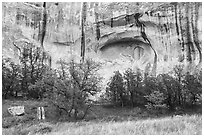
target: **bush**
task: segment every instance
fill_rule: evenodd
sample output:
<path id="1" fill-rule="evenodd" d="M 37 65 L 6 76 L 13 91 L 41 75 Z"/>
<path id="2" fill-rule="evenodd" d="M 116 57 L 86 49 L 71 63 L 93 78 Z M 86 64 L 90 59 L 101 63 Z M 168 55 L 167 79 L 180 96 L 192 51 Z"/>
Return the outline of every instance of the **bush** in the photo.
<path id="1" fill-rule="evenodd" d="M 30 42 L 30 45 L 24 47 L 23 49 L 19 50 L 21 54 L 20 55 L 20 61 L 18 64 L 13 62 L 11 59 L 7 58 L 3 59 L 2 62 L 2 85 L 3 92 L 2 96 L 3 98 L 16 97 L 20 94 L 24 97 L 30 98 L 34 98 L 36 99 L 41 98 L 42 95 L 37 91 L 39 90 L 34 90 L 34 88 L 32 88 L 32 84 L 33 86 L 37 80 L 41 79 L 48 67 L 49 66 L 45 65 L 45 61 L 48 57 L 47 56 L 42 50 L 41 48 L 36 47 L 32 44 Z M 28 87 L 31 86 L 30 88 Z"/>
<path id="2" fill-rule="evenodd" d="M 137 70 L 137 72 L 135 72 L 131 69 L 127 69 L 124 73 L 124 77 L 123 77 L 125 81 L 126 93 L 127 94 L 130 96 L 128 102 L 130 102 L 131 106 L 134 107 L 134 105 L 139 103 L 142 102 L 143 98 L 143 93 L 141 92 L 142 90 L 142 82 L 143 78 L 140 70 Z"/>
<path id="3" fill-rule="evenodd" d="M 99 69 L 100 65 L 96 63 L 91 60 L 87 60 L 83 63 L 77 63 L 73 61 L 69 63 L 64 62 L 60 60 L 60 68 L 55 71 L 51 70 L 46 73 L 41 80 L 39 80 L 36 84 L 32 86 L 34 88 L 40 92 L 44 93 L 44 96 L 50 104 L 54 105 L 57 109 L 55 110 L 59 111 L 60 115 L 65 114 L 70 117 L 74 117 L 76 119 L 82 118 L 83 119 L 86 115 L 90 107 L 92 102 L 93 101 L 89 99 L 90 96 L 94 96 L 99 90 L 100 92 L 100 85 L 101 79 L 97 74 L 97 70 Z"/>
<path id="4" fill-rule="evenodd" d="M 141 72 L 140 71 L 134 72 L 130 69 L 126 70 L 123 74 L 123 77 L 118 71 L 114 73 L 113 77 L 111 77 L 110 81 L 107 86 L 106 94 L 106 98 L 109 98 L 114 104 L 121 103 L 121 96 L 123 101 L 123 103 L 127 106 L 139 105 L 146 106 L 146 108 L 155 110 L 168 108 L 171 111 L 176 111 L 176 107 L 184 108 L 191 106 L 200 105 L 202 101 L 202 71 L 198 70 L 193 73 L 185 72 L 183 65 L 176 65 L 171 72 L 164 74 L 160 74 L 157 76 L 152 76 L 148 74 L 145 74 L 143 79 Z M 162 103 L 154 102 L 160 100 L 151 100 L 156 98 L 161 99 Z M 158 95 L 154 94 L 158 91 Z M 159 97 L 162 96 L 162 98 Z"/>
<path id="5" fill-rule="evenodd" d="M 14 97 L 18 95 L 17 94 L 20 89 L 21 77 L 21 73 L 20 66 L 11 61 L 12 60 L 8 58 L 4 58 L 2 61 L 2 96 L 5 100 L 6 99 L 10 97 Z"/>
<path id="6" fill-rule="evenodd" d="M 146 107 L 151 113 L 158 114 L 162 112 L 166 109 L 167 109 L 167 106 L 164 102 L 165 99 L 164 94 L 159 91 L 155 91 L 153 92 L 149 95 L 145 96 L 145 98 L 146 98 L 148 102 L 146 106 L 145 104 Z"/>
<path id="7" fill-rule="evenodd" d="M 113 78 L 112 76 L 110 82 L 108 84 L 107 90 L 107 94 L 109 94 L 110 98 L 113 103 L 113 104 L 117 105 L 115 104 L 121 103 L 119 104 L 123 107 L 124 106 L 125 96 L 124 97 L 125 92 L 124 83 L 122 75 L 119 71 L 115 71 L 114 74 Z"/>
<path id="8" fill-rule="evenodd" d="M 179 105 L 178 104 L 177 92 L 178 90 L 177 84 L 178 84 L 174 77 L 170 76 L 172 75 L 166 74 L 161 74 L 160 76 L 159 74 L 157 78 L 158 82 L 158 90 L 164 94 L 165 98 L 165 103 L 168 107 L 170 110 L 174 110 L 175 106 Z"/>
<path id="9" fill-rule="evenodd" d="M 202 92 L 202 79 L 199 77 L 201 77 L 201 73 L 192 74 L 188 73 L 185 75 L 185 79 L 183 80 L 185 93 L 185 101 L 187 105 L 201 104 L 199 103 L 202 102 L 202 96 L 201 98 Z"/>

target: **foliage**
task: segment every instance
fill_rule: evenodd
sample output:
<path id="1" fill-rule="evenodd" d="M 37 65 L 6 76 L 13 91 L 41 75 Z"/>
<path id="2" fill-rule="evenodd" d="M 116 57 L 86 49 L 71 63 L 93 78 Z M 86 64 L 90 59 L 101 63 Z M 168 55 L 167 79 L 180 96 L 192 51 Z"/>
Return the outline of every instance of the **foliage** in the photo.
<path id="1" fill-rule="evenodd" d="M 147 105 L 145 105 L 148 110 L 150 110 L 150 112 L 158 113 L 159 112 L 162 110 L 166 109 L 166 104 L 164 102 L 165 99 L 164 94 L 159 91 L 155 91 L 153 92 L 149 95 L 145 96 L 145 98 L 146 98 L 148 102 Z"/>
<path id="2" fill-rule="evenodd" d="M 142 95 L 141 88 L 142 90 L 142 75 L 140 70 L 137 70 L 137 72 L 135 72 L 131 69 L 127 69 L 124 73 L 124 77 L 123 77 L 125 81 L 126 91 L 129 96 L 130 94 L 130 98 L 129 103 L 130 101 L 133 108 L 135 103 L 136 103 L 136 104 L 140 102 L 141 102 L 142 98 L 143 98 Z"/>
<path id="3" fill-rule="evenodd" d="M 202 71 L 197 71 L 194 73 L 184 72 L 184 66 L 180 65 L 176 65 L 171 72 L 164 74 L 160 74 L 157 76 L 153 76 L 146 73 L 143 78 L 140 71 L 134 72 L 130 69 L 126 70 L 123 74 L 124 76 L 118 72 L 111 78 L 109 83 L 108 83 L 106 95 L 110 95 L 108 97 L 113 100 L 114 98 L 120 99 L 120 92 L 122 88 L 124 101 L 123 102 L 126 106 L 130 105 L 134 107 L 139 105 L 146 106 L 147 109 L 153 112 L 159 113 L 159 112 L 164 110 L 168 108 L 168 110 L 173 111 L 177 111 L 177 107 L 183 108 L 187 108 L 194 105 L 200 105 L 202 101 Z M 118 102 L 116 101 L 112 101 L 113 104 Z"/>
<path id="4" fill-rule="evenodd" d="M 115 71 L 114 74 L 113 78 L 112 76 L 110 82 L 109 81 L 107 90 L 109 93 L 109 97 L 110 95 L 111 101 L 115 104 L 120 103 L 123 108 L 124 102 L 124 95 L 125 91 L 123 78 L 121 73 L 119 71 Z"/>
<path id="5" fill-rule="evenodd" d="M 45 54 L 42 50 L 41 48 L 36 48 L 32 43 L 28 43 L 27 47 L 25 46 L 22 50 L 18 50 L 20 51 L 20 61 L 18 64 L 13 62 L 11 59 L 7 58 L 3 59 L 2 68 L 3 92 L 2 96 L 4 97 L 2 98 L 17 97 L 21 94 L 21 96 L 29 98 L 41 98 L 42 95 L 38 91 L 33 89 L 32 86 L 37 80 L 42 79 L 42 77 L 44 73 L 48 68 L 48 67 L 45 62 L 46 58 L 47 58 Z"/>
<path id="6" fill-rule="evenodd" d="M 173 110 L 178 103 L 177 96 L 177 92 L 178 90 L 177 85 L 177 80 L 176 82 L 175 78 L 168 74 L 160 74 L 160 76 L 159 74 L 157 78 L 158 82 L 158 88 L 159 86 L 158 90 L 163 93 L 166 99 L 165 98 L 165 103 L 171 111 L 172 110 Z"/>
<path id="7" fill-rule="evenodd" d="M 128 106 L 131 105 L 133 108 L 135 104 L 142 104 L 144 101 L 144 99 L 142 91 L 143 91 L 143 87 L 142 81 L 143 79 L 142 74 L 140 70 L 137 70 L 137 72 L 135 72 L 131 69 L 127 69 L 122 75 L 119 71 L 115 71 L 113 77 L 111 77 L 110 81 L 108 84 L 107 88 L 106 93 L 112 102 L 112 103 L 116 105 L 116 104 L 120 103 L 123 108 L 124 105 Z"/>
<path id="8" fill-rule="evenodd" d="M 2 82 L 3 80 L 2 85 L 2 97 L 4 98 L 8 98 L 10 96 L 16 96 L 15 93 L 16 95 L 20 87 L 21 73 L 20 66 L 15 64 L 11 61 L 12 60 L 8 58 L 4 58 L 2 61 Z"/>
<path id="9" fill-rule="evenodd" d="M 35 84 L 35 88 L 44 93 L 45 98 L 53 105 L 57 108 L 60 114 L 60 115 L 65 114 L 70 117 L 74 117 L 76 119 L 81 118 L 83 119 L 86 115 L 90 107 L 92 102 L 89 98 L 90 96 L 94 96 L 99 90 L 100 92 L 100 85 L 101 79 L 97 74 L 97 70 L 99 69 L 100 65 L 96 63 L 91 60 L 87 60 L 83 63 L 77 63 L 73 61 L 69 63 L 64 62 L 60 60 L 60 68 L 55 71 L 51 70 L 46 73 L 42 79 Z"/>
<path id="10" fill-rule="evenodd" d="M 184 89 L 186 94 L 185 93 L 186 99 L 185 97 L 186 101 L 187 102 L 190 104 L 200 103 L 202 102 L 201 100 L 202 96 L 201 98 L 202 90 L 202 82 L 201 84 L 202 79 L 201 81 L 202 76 L 201 71 L 199 73 L 193 74 L 188 73 L 186 74 L 184 79 L 183 81 L 184 85 Z"/>
<path id="11" fill-rule="evenodd" d="M 80 116 L 82 119 L 88 111 L 91 100 L 88 98 L 95 95 L 100 90 L 101 78 L 98 76 L 97 71 L 101 66 L 89 59 L 82 63 L 77 63 L 73 61 L 67 63 L 63 61 L 59 61 L 59 69 L 53 70 L 45 65 L 46 55 L 38 48 L 24 47 L 24 48 L 21 54 L 20 63 L 16 64 L 9 59 L 3 58 L 2 63 L 2 98 L 18 97 L 19 93 L 24 97 L 39 99 L 46 98 L 62 112 L 67 114 L 76 118 Z M 119 104 L 121 106 L 130 106 L 134 107 L 139 105 L 144 106 L 155 108 L 161 108 L 157 105 L 164 105 L 171 111 L 176 110 L 176 107 L 185 108 L 196 105 L 200 105 L 202 101 L 202 71 L 200 70 L 189 73 L 184 72 L 184 68 L 181 64 L 174 67 L 173 71 L 170 73 L 153 76 L 145 74 L 143 78 L 142 72 L 138 70 L 135 72 L 128 68 L 123 74 L 118 71 L 114 72 L 114 74 L 111 78 L 106 88 L 106 93 L 104 96 L 106 101 L 108 100 L 115 105 Z M 159 92 L 158 98 L 162 99 L 162 103 L 158 104 L 157 102 L 151 103 L 150 98 L 155 95 L 156 98 L 155 92 Z M 160 98 L 160 94 L 164 97 Z"/>

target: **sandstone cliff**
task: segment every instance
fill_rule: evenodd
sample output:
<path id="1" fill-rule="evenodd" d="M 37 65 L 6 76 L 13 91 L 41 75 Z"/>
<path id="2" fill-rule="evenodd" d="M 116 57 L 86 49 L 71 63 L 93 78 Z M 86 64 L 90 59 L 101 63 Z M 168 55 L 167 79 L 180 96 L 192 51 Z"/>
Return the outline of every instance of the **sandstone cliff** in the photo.
<path id="1" fill-rule="evenodd" d="M 202 40 L 202 3 L 193 2 L 191 3 L 88 3 L 86 13 L 85 32 L 86 44 L 85 57 L 89 57 L 104 63 L 101 73 L 106 76 L 111 75 L 113 71 L 118 69 L 122 71 L 128 67 L 132 67 L 134 69 L 139 68 L 145 71 L 149 71 L 153 74 L 165 73 L 172 69 L 174 65 L 180 63 L 185 64 L 187 70 L 193 70 L 196 68 L 201 68 L 202 58 L 202 50 L 201 46 Z M 70 3 L 46 3 L 46 6 L 41 3 L 2 3 L 3 11 L 2 15 L 3 21 L 3 33 L 2 37 L 3 43 L 2 47 L 3 51 L 3 57 L 10 57 L 17 61 L 19 55 L 18 48 L 22 48 L 28 43 L 32 43 L 37 46 L 41 46 L 42 38 L 45 51 L 50 55 L 52 62 L 52 67 L 57 67 L 57 61 L 60 59 L 69 60 L 73 58 L 79 59 L 81 50 L 81 26 L 80 22 L 81 18 L 81 3 L 74 2 Z M 43 25 L 44 14 L 46 14 L 46 29 Z M 45 28 L 45 37 L 43 37 L 43 28 Z"/>

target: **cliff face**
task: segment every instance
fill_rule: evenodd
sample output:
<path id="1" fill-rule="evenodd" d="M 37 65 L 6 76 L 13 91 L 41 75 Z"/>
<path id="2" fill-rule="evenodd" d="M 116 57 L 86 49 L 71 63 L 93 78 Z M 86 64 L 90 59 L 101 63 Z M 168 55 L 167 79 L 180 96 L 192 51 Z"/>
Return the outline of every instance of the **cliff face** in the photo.
<path id="1" fill-rule="evenodd" d="M 79 36 L 80 26 L 79 22 L 80 18 L 80 3 L 46 3 L 45 9 L 42 2 L 36 3 L 25 3 L 20 2 L 18 3 L 3 3 L 3 45 L 3 56 L 7 57 L 16 58 L 17 60 L 18 54 L 18 48 L 22 48 L 26 46 L 26 43 L 32 43 L 36 46 L 40 47 L 43 33 L 43 16 L 44 10 L 46 14 L 46 18 L 45 35 L 43 39 L 43 45 L 46 51 L 53 59 L 53 64 L 55 65 L 57 61 L 61 58 L 66 58 L 69 50 L 69 46 L 81 36 Z"/>
<path id="2" fill-rule="evenodd" d="M 110 58 L 126 54 L 133 58 L 132 67 L 137 68 L 144 70 L 151 66 L 152 73 L 163 73 L 169 71 L 175 64 L 182 63 L 186 65 L 188 69 L 192 70 L 196 67 L 201 67 L 202 57 L 201 48 L 201 44 L 202 40 L 201 37 L 202 33 L 201 28 L 201 17 L 202 19 L 201 10 L 201 3 L 166 3 L 161 5 L 154 9 L 145 11 L 144 13 L 127 15 L 124 16 L 103 21 L 103 25 L 106 25 L 116 29 L 110 34 L 110 31 L 101 38 L 99 42 L 102 47 L 103 48 L 99 48 L 103 56 Z M 129 25 L 132 28 L 121 28 L 125 25 Z M 125 40 L 125 38 L 129 38 L 129 40 Z M 132 23 L 136 26 L 131 26 Z M 127 51 L 130 50 L 131 52 Z"/>
<path id="3" fill-rule="evenodd" d="M 201 48 L 202 38 L 201 40 L 202 32 L 202 3 L 110 3 L 109 5 L 102 3 L 88 3 L 86 11 L 85 33 L 86 45 L 85 57 L 90 57 L 105 64 L 100 73 L 107 75 L 117 69 L 122 70 L 128 67 L 132 67 L 134 69 L 139 68 L 145 71 L 151 71 L 153 74 L 164 73 L 172 69 L 175 64 L 181 63 L 185 65 L 187 70 L 194 70 L 196 67 L 201 68 L 202 56 Z M 42 3 L 3 3 L 3 56 L 11 57 L 15 59 L 18 55 L 18 50 L 15 46 L 22 48 L 28 41 L 40 47 L 43 33 L 43 13 L 46 12 L 46 22 L 47 20 L 44 42 L 44 47 L 52 59 L 52 67 L 57 67 L 56 62 L 60 59 L 69 60 L 72 58 L 80 58 L 81 46 L 80 48 L 81 28 L 80 22 L 81 14 L 81 3 L 47 3 L 45 8 Z"/>

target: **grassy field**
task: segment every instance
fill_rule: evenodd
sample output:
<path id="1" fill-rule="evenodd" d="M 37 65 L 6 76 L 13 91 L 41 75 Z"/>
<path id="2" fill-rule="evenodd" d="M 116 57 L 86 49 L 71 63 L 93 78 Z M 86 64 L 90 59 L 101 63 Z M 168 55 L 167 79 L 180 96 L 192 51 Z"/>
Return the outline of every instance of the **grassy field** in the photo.
<path id="1" fill-rule="evenodd" d="M 75 134 L 85 135 L 92 135 L 90 134 L 97 135 L 95 134 L 104 135 L 125 135 L 177 135 L 197 135 L 202 133 L 201 125 L 201 116 L 198 116 L 194 115 L 192 116 L 185 116 L 181 118 L 172 118 L 168 117 L 159 119 L 150 119 L 134 121 L 129 121 L 113 122 L 115 121 L 106 122 L 100 121 L 102 122 L 88 122 L 66 123 L 58 123 L 49 134 L 63 134 L 61 135 L 70 134 L 77 135 Z"/>
<path id="2" fill-rule="evenodd" d="M 85 120 L 72 122 L 62 121 L 61 122 L 57 119 L 54 119 L 55 115 L 54 112 L 50 113 L 46 113 L 46 121 L 40 121 L 36 119 L 36 107 L 44 104 L 43 102 L 31 101 L 10 101 L 6 100 L 8 101 L 3 101 L 2 112 L 2 134 L 26 134 L 42 134 L 57 135 L 59 134 L 64 135 L 68 134 L 75 135 L 134 135 L 195 135 L 202 135 L 202 115 L 200 114 L 185 115 L 181 117 L 161 116 L 163 117 L 153 117 L 143 110 L 138 108 L 131 109 L 125 108 L 108 108 L 100 106 L 93 106 L 93 112 L 89 114 Z M 8 114 L 7 109 L 10 106 L 14 106 L 16 105 L 25 105 L 25 109 L 26 115 L 22 116 L 15 117 Z M 46 108 L 46 111 L 52 112 L 51 108 Z"/>

